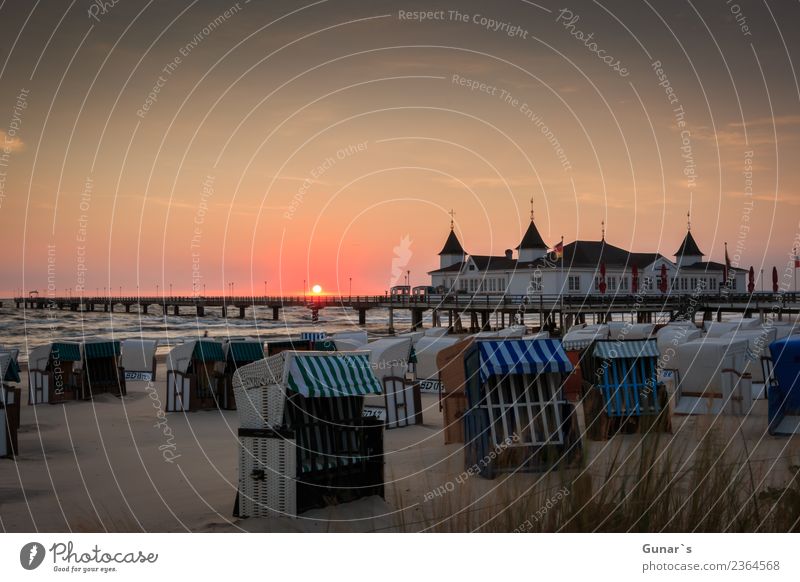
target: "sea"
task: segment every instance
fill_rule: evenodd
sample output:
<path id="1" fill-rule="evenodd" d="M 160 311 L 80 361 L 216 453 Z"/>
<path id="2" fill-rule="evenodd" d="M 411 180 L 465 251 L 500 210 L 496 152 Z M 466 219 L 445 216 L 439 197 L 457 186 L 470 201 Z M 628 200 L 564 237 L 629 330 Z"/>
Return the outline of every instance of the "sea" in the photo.
<path id="1" fill-rule="evenodd" d="M 279 321 L 272 321 L 272 309 L 259 307 L 245 309 L 245 318 L 239 319 L 239 309 L 228 309 L 229 317 L 223 317 L 219 308 L 206 308 L 204 317 L 197 317 L 193 309 L 185 308 L 186 313 L 180 315 L 164 314 L 160 306 L 150 305 L 148 314 L 126 313 L 118 306 L 115 312 L 94 311 L 85 313 L 54 309 L 18 309 L 10 299 L 1 299 L 3 305 L 0 309 L 0 346 L 20 349 L 20 361 L 27 361 L 27 353 L 35 347 L 56 341 L 77 341 L 140 339 L 158 340 L 160 352 L 167 351 L 170 347 L 188 340 L 206 337 L 219 340 L 230 338 L 252 338 L 264 341 L 297 337 L 304 332 L 325 332 L 329 334 L 342 331 L 366 330 L 371 337 L 382 337 L 388 333 L 389 314 L 387 309 L 376 308 L 367 311 L 367 326 L 359 327 L 357 311 L 347 308 L 331 307 L 320 310 L 318 322 L 313 321 L 311 310 L 302 307 L 281 309 Z M 394 327 L 399 332 L 411 327 L 411 314 L 406 310 L 395 310 Z"/>

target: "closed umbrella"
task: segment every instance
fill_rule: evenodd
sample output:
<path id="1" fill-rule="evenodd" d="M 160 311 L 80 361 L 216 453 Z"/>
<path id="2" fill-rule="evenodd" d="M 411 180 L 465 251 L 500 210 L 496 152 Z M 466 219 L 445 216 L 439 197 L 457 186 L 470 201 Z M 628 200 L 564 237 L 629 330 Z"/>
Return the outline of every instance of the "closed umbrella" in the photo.
<path id="1" fill-rule="evenodd" d="M 778 272 L 776 267 L 774 265 L 772 273 L 773 289 L 773 293 L 778 293 L 779 288 L 778 285 Z"/>
<path id="2" fill-rule="evenodd" d="M 638 266 L 633 265 L 632 270 L 632 278 L 631 289 L 634 294 L 638 292 L 639 282 Z"/>
<path id="3" fill-rule="evenodd" d="M 748 291 L 748 293 L 753 293 L 755 287 L 754 276 L 754 268 L 751 266 L 749 270 Z"/>
<path id="4" fill-rule="evenodd" d="M 607 288 L 605 280 L 606 274 L 606 269 L 605 264 L 603 261 L 600 266 L 600 276 L 599 289 L 601 294 L 604 294 Z"/>

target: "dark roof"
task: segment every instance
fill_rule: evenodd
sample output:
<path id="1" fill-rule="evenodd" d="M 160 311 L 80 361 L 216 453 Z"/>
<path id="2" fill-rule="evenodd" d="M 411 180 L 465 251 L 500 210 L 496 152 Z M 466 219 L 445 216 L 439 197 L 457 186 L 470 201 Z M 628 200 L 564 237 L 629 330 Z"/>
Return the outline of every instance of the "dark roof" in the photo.
<path id="1" fill-rule="evenodd" d="M 527 230 L 520 244 L 517 248 L 517 250 L 522 249 L 549 249 L 548 245 L 545 243 L 533 221 L 531 221 Z"/>
<path id="2" fill-rule="evenodd" d="M 564 265 L 571 267 L 596 268 L 602 261 L 608 266 L 632 268 L 635 264 L 639 269 L 651 264 L 660 258 L 665 258 L 659 253 L 640 253 L 627 251 L 603 241 L 579 241 L 564 245 Z"/>
<path id="3" fill-rule="evenodd" d="M 478 271 L 495 270 L 506 270 L 515 269 L 517 266 L 517 260 L 503 256 L 489 256 L 471 255 L 470 257 L 474 262 Z"/>
<path id="4" fill-rule="evenodd" d="M 701 252 L 697 244 L 690 231 L 687 231 L 686 236 L 678 249 L 673 255 L 677 257 L 684 256 L 704 256 L 704 253 Z"/>
<path id="5" fill-rule="evenodd" d="M 454 231 L 452 229 L 439 255 L 452 254 L 465 254 L 464 250 Z"/>
<path id="6" fill-rule="evenodd" d="M 679 270 L 706 271 L 723 271 L 724 267 L 724 264 L 712 261 L 701 261 L 688 265 L 684 265 Z M 731 271 L 747 272 L 750 270 L 731 266 Z"/>
<path id="7" fill-rule="evenodd" d="M 532 268 L 545 265 L 545 259 L 541 258 L 531 261 L 521 262 L 515 259 L 510 259 L 504 256 L 484 256 L 476 255 L 470 257 L 474 262 L 478 271 L 495 270 L 511 270 Z M 428 272 L 428 274 L 435 274 L 455 272 L 460 272 L 465 266 L 469 260 L 462 262 Z"/>
<path id="8" fill-rule="evenodd" d="M 444 273 L 451 272 L 458 272 L 464 267 L 464 262 L 458 262 L 443 268 L 438 269 L 428 272 L 428 274 Z"/>

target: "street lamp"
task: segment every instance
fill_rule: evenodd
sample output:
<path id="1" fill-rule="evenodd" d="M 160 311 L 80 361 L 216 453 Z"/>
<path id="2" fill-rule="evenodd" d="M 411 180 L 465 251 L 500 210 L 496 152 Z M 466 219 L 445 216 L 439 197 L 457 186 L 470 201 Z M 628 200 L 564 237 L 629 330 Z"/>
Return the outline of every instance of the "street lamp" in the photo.
<path id="1" fill-rule="evenodd" d="M 349 277 L 349 297 L 352 298 L 352 277 Z"/>
<path id="2" fill-rule="evenodd" d="M 305 300 L 306 292 L 306 281 L 304 278 L 303 283 L 303 297 Z"/>
<path id="3" fill-rule="evenodd" d="M 171 282 L 169 286 L 170 290 L 170 298 L 172 295 L 172 291 L 173 287 Z"/>
<path id="4" fill-rule="evenodd" d="M 761 289 L 762 294 L 764 291 L 764 282 L 763 275 L 764 271 L 762 267 L 760 270 Z"/>
<path id="5" fill-rule="evenodd" d="M 267 282 L 265 279 L 264 284 L 264 297 L 268 296 L 267 295 Z"/>

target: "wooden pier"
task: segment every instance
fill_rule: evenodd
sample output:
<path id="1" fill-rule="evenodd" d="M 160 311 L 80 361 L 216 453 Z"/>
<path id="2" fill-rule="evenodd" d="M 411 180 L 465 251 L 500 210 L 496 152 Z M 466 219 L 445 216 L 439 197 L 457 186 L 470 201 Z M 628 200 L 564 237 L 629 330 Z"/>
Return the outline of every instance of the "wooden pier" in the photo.
<path id="1" fill-rule="evenodd" d="M 365 325 L 368 311 L 374 309 L 387 309 L 389 313 L 389 328 L 394 329 L 394 310 L 410 310 L 412 329 L 421 328 L 425 313 L 430 311 L 433 326 L 445 325 L 452 330 L 484 330 L 520 323 L 552 330 L 569 328 L 573 323 L 589 320 L 596 322 L 627 320 L 639 322 L 653 322 L 658 318 L 721 319 L 724 313 L 738 313 L 747 316 L 775 317 L 780 320 L 784 315 L 800 313 L 799 293 L 714 294 L 691 295 L 681 294 L 604 295 L 572 296 L 477 294 L 462 294 L 410 296 L 369 295 L 363 296 L 127 296 L 59 297 L 34 296 L 13 298 L 16 308 L 69 310 L 86 313 L 103 312 L 148 313 L 150 306 L 159 306 L 164 314 L 204 317 L 209 309 L 219 310 L 221 316 L 228 317 L 232 309 L 239 318 L 246 318 L 246 310 L 256 308 L 271 310 L 272 320 L 279 320 L 281 310 L 287 308 L 308 308 L 314 320 L 322 309 L 334 307 L 352 309 L 357 312 L 359 325 Z"/>

